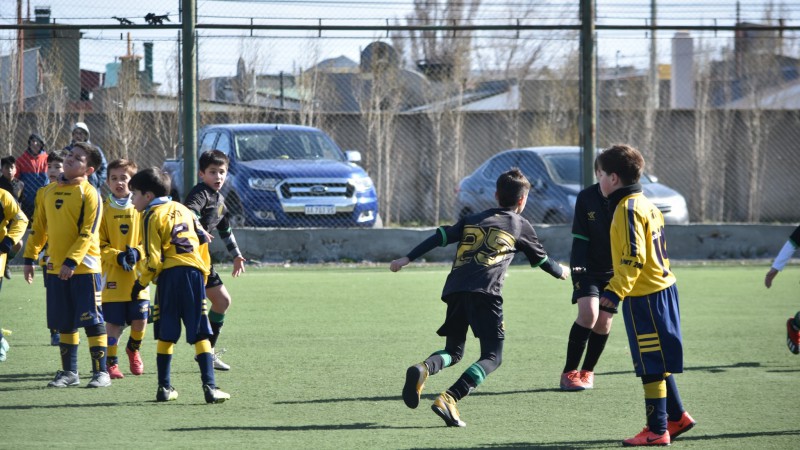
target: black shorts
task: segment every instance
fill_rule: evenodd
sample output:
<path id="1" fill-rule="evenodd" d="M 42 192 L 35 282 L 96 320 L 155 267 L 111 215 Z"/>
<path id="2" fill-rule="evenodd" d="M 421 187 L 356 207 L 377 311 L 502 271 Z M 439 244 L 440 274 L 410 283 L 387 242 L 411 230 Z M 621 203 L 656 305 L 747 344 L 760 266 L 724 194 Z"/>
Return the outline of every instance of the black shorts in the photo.
<path id="1" fill-rule="evenodd" d="M 572 276 L 573 291 L 572 300 L 572 304 L 576 304 L 578 299 L 584 297 L 599 297 L 610 280 L 611 276 L 596 276 L 583 274 L 585 275 Z"/>
<path id="2" fill-rule="evenodd" d="M 210 273 L 209 273 L 205 287 L 207 289 L 224 285 L 219 275 L 216 271 L 212 265 L 210 268 Z"/>
<path id="3" fill-rule="evenodd" d="M 474 336 L 478 338 L 503 339 L 505 333 L 503 319 L 502 298 L 481 293 L 463 292 L 449 295 L 445 300 L 448 306 L 444 324 L 438 329 L 437 334 L 441 336 L 460 337 L 466 337 L 468 327 L 472 328 Z"/>

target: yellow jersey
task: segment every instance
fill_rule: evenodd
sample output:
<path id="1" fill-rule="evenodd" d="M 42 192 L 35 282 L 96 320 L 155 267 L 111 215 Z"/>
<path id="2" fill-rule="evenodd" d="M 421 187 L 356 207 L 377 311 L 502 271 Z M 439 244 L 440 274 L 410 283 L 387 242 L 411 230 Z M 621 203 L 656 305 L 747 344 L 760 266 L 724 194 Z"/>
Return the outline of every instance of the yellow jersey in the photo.
<path id="1" fill-rule="evenodd" d="M 4 189 L 0 189 L 0 242 L 9 238 L 11 247 L 18 242 L 23 236 L 27 227 L 28 219 L 11 193 Z M 0 271 L 4 271 L 7 260 L 7 252 L 0 254 Z"/>
<path id="2" fill-rule="evenodd" d="M 117 199 L 110 195 L 103 200 L 103 215 L 100 224 L 99 234 L 102 264 L 103 282 L 102 303 L 131 301 L 131 291 L 137 276 L 136 269 L 127 272 L 118 264 L 117 257 L 129 246 L 138 250 L 140 255 L 144 254 L 141 244 L 141 232 L 142 214 L 135 209 L 130 199 Z M 139 295 L 139 299 L 149 299 L 149 292 L 146 288 Z"/>

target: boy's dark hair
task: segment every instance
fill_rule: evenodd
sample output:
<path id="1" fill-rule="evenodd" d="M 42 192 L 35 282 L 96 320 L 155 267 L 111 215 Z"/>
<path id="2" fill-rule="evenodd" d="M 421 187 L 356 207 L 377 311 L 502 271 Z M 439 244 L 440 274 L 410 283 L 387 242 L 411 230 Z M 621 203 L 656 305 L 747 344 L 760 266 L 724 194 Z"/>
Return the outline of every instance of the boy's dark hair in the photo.
<path id="1" fill-rule="evenodd" d="M 219 166 L 224 165 L 229 166 L 229 159 L 227 155 L 220 151 L 215 149 L 216 150 L 209 150 L 202 153 L 199 159 L 199 171 L 205 171 L 210 165 L 217 165 Z"/>
<path id="2" fill-rule="evenodd" d="M 7 156 L 0 159 L 0 167 L 4 168 L 10 166 L 15 165 L 16 160 L 14 156 Z"/>
<path id="3" fill-rule="evenodd" d="M 138 190 L 143 193 L 152 192 L 155 197 L 162 197 L 168 195 L 171 184 L 171 180 L 169 175 L 158 167 L 150 167 L 139 171 L 132 177 L 128 184 L 130 190 Z"/>
<path id="4" fill-rule="evenodd" d="M 53 150 L 48 153 L 47 160 L 47 164 L 54 162 L 59 162 L 63 163 L 65 159 L 65 152 L 62 150 Z"/>
<path id="5" fill-rule="evenodd" d="M 517 202 L 529 192 L 531 185 L 519 168 L 513 168 L 512 169 L 500 175 L 496 182 L 496 189 L 498 201 L 500 206 L 506 208 L 515 206 Z"/>
<path id="6" fill-rule="evenodd" d="M 121 158 L 110 162 L 107 166 L 107 173 L 111 173 L 109 171 L 121 168 L 126 169 L 127 173 L 132 176 L 137 172 L 138 168 L 135 162 L 127 159 Z"/>
<path id="7" fill-rule="evenodd" d="M 95 146 L 86 142 L 77 142 L 73 144 L 73 151 L 75 148 L 79 148 L 83 150 L 87 157 L 87 165 L 95 169 L 95 171 L 101 166 L 102 162 L 102 156 L 99 149 Z"/>
<path id="8" fill-rule="evenodd" d="M 638 182 L 643 172 L 645 164 L 643 157 L 637 149 L 627 144 L 615 144 L 599 154 L 598 161 L 601 169 L 608 174 L 616 173 L 623 185 L 627 186 Z"/>

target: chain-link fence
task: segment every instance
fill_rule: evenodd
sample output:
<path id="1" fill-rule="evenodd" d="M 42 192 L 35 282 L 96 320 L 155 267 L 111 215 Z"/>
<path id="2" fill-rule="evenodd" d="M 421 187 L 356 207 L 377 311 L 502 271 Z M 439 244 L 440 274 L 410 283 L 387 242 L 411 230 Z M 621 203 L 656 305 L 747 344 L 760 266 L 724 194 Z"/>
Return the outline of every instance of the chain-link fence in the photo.
<path id="1" fill-rule="evenodd" d="M 580 161 L 574 148 L 561 151 L 567 159 L 526 161 L 539 153 L 491 162 L 502 150 L 536 146 L 578 146 L 581 137 L 579 1 L 414 1 L 320 0 L 316 1 L 207 1 L 197 5 L 196 22 L 198 125 L 293 123 L 319 128 L 345 150 L 358 150 L 361 155 L 331 152 L 328 140 L 304 128 L 224 127 L 198 134 L 198 147 L 223 149 L 231 159 L 228 199 L 243 225 L 269 226 L 346 225 L 426 226 L 449 222 L 465 212 L 487 206 L 493 195 L 493 169 L 520 165 L 535 185 L 528 208 L 536 222 L 570 221 L 570 198 L 579 186 Z M 648 172 L 677 193 L 660 191 L 664 209 L 679 208 L 682 195 L 691 222 L 798 222 L 800 214 L 793 201 L 800 189 L 796 168 L 800 165 L 800 5 L 790 2 L 706 0 L 689 5 L 646 0 L 596 1 L 596 51 L 597 145 L 627 142 L 644 151 Z M 141 166 L 180 166 L 182 117 L 181 8 L 184 2 L 165 3 L 148 0 L 122 6 L 96 0 L 51 0 L 47 6 L 8 1 L 0 5 L 0 134 L 5 137 L 1 154 L 21 157 L 32 134 L 40 135 L 48 151 L 70 143 L 73 124 L 84 121 L 108 160 L 130 157 Z M 20 163 L 19 173 L 33 169 Z M 364 168 L 373 186 L 356 167 Z"/>

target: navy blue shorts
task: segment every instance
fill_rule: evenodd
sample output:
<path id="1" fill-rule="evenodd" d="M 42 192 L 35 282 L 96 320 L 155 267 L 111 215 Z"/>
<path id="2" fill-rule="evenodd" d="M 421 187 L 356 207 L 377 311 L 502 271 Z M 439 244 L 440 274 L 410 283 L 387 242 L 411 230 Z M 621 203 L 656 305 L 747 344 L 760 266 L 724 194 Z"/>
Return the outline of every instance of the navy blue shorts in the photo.
<path id="1" fill-rule="evenodd" d="M 663 290 L 646 296 L 636 297 L 627 297 L 618 305 L 623 314 L 634 367 L 637 376 L 662 374 L 667 372 L 674 373 L 683 373 L 683 352 L 680 319 L 678 291 L 675 284 Z"/>
<path id="2" fill-rule="evenodd" d="M 444 324 L 438 329 L 437 334 L 441 336 L 458 337 L 466 338 L 468 326 L 472 328 L 474 336 L 478 338 L 503 339 L 505 334 L 503 319 L 502 298 L 479 293 L 465 292 L 460 292 L 448 296 L 445 300 L 448 305 Z"/>
<path id="3" fill-rule="evenodd" d="M 70 330 L 104 323 L 101 302 L 101 294 L 102 282 L 100 274 L 76 274 L 67 280 L 62 280 L 55 274 L 47 274 L 46 279 L 47 325 L 49 329 Z"/>
<path id="4" fill-rule="evenodd" d="M 213 335 L 208 318 L 204 277 L 202 272 L 196 268 L 185 266 L 179 266 L 163 270 L 158 276 L 158 281 L 153 310 L 154 337 L 158 340 L 177 343 L 181 336 L 181 321 L 186 329 L 186 340 L 189 345 Z"/>
<path id="5" fill-rule="evenodd" d="M 111 302 L 103 303 L 103 314 L 107 323 L 122 326 L 130 325 L 134 320 L 146 320 L 149 314 L 150 300 L 139 300 L 137 301 Z"/>

